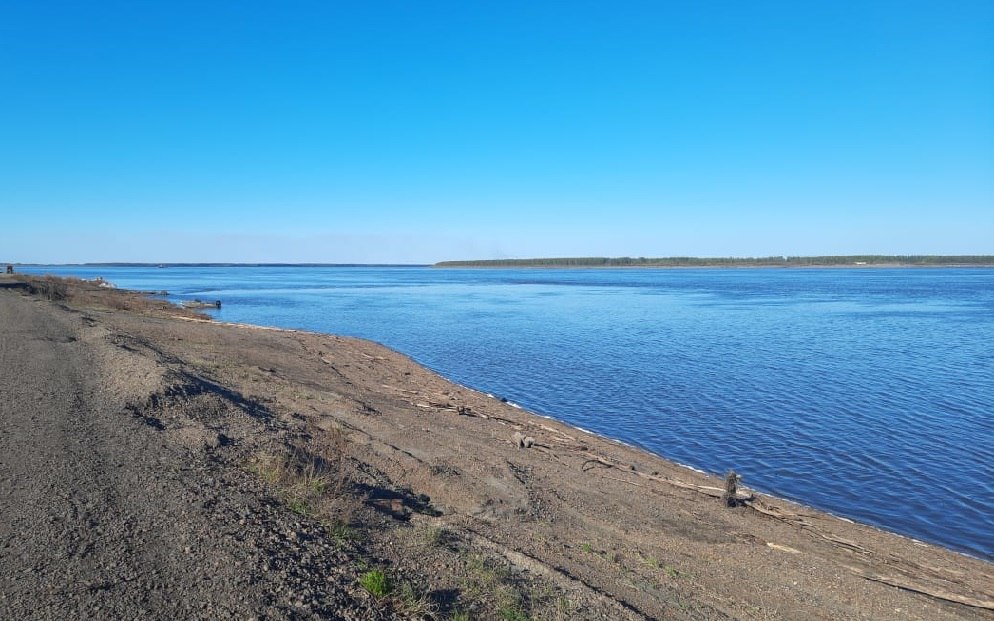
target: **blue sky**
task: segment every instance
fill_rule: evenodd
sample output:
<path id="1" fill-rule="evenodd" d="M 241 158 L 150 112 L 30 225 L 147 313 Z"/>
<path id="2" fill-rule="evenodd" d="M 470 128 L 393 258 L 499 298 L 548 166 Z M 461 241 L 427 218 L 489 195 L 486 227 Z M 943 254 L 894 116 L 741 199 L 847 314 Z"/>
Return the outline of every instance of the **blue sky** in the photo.
<path id="1" fill-rule="evenodd" d="M 7 2 L 0 5 L 0 208 L 4 230 L 0 260 L 28 262 L 139 261 L 431 262 L 448 259 L 550 256 L 759 256 L 789 254 L 994 254 L 994 2 L 499 2 L 102 2 Z"/>

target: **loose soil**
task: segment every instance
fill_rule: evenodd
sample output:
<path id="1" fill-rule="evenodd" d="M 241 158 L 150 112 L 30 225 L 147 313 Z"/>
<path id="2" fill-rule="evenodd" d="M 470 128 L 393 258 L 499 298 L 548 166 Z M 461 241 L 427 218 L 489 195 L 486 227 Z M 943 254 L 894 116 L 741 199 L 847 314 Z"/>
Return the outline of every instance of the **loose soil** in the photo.
<path id="1" fill-rule="evenodd" d="M 380 345 L 357 339 L 212 322 L 158 303 L 120 303 L 123 295 L 75 281 L 67 290 L 33 287 L 6 277 L 0 286 L 0 619 L 845 619 L 994 619 L 994 567 L 988 563 L 749 491 L 743 481 L 731 508 L 721 498 L 724 481 L 672 464 L 656 456 L 511 407 L 498 399 L 457 385 Z"/>

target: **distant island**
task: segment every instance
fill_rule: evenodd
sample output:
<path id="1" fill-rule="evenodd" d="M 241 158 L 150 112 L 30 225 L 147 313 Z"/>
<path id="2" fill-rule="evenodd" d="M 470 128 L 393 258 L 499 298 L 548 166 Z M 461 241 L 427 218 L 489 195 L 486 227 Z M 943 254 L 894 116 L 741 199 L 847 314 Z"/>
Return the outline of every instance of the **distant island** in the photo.
<path id="1" fill-rule="evenodd" d="M 759 257 L 669 257 L 657 258 L 635 257 L 577 257 L 446 261 L 435 263 L 434 267 L 609 267 L 814 267 L 873 266 L 994 266 L 994 255 L 982 255 L 946 256 L 942 255 L 848 255 L 844 256 L 781 256 Z"/>

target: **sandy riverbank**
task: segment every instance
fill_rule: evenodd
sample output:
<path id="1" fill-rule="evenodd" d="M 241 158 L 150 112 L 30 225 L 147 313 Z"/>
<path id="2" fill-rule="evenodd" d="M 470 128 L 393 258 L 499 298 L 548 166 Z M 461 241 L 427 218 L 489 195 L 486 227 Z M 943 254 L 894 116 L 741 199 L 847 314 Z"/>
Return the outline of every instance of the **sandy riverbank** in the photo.
<path id="1" fill-rule="evenodd" d="M 520 410 L 446 380 L 397 353 L 371 342 L 325 335 L 219 324 L 175 315 L 168 306 L 108 303 L 117 292 L 33 296 L 20 289 L 0 289 L 0 386 L 3 390 L 0 551 L 0 618 L 228 618 L 712 619 L 994 619 L 994 568 L 990 564 L 764 496 L 729 509 L 717 498 L 721 482 L 640 451 Z M 370 593 L 370 575 L 390 581 L 379 596 Z M 519 448 L 516 433 L 535 439 L 531 448 Z"/>

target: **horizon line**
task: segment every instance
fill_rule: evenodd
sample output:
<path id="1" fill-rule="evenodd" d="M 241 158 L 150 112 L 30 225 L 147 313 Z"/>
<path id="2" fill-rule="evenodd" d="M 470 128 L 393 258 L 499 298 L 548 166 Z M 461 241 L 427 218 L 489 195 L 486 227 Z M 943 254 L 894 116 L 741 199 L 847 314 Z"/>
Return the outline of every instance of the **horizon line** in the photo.
<path id="1" fill-rule="evenodd" d="M 677 255 L 661 257 L 631 256 L 556 256 L 521 258 L 475 259 L 462 259 L 412 263 L 320 262 L 215 262 L 110 261 L 53 263 L 41 262 L 8 262 L 14 266 L 37 267 L 71 266 L 84 267 L 426 267 L 465 264 L 533 263 L 573 261 L 590 262 L 594 261 L 647 263 L 658 262 L 726 261 L 735 262 L 761 261 L 836 260 L 844 259 L 857 260 L 866 259 L 896 262 L 909 259 L 940 259 L 944 260 L 969 259 L 975 264 L 978 260 L 994 263 L 994 255 L 982 254 L 841 254 L 837 255 L 783 255 L 749 256 L 719 255 L 703 256 Z"/>

